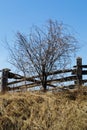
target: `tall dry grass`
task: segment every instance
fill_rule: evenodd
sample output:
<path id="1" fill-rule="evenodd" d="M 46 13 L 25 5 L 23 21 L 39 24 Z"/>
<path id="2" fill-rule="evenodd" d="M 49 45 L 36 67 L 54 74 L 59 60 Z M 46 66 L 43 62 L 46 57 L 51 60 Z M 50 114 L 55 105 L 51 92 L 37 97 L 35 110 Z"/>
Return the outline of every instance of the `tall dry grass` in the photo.
<path id="1" fill-rule="evenodd" d="M 81 90 L 76 92 L 53 92 L 42 93 L 44 92 L 34 92 L 16 93 L 9 93 L 2 95 L 0 95 L 0 130 L 87 130 L 87 88 L 85 88 Z"/>

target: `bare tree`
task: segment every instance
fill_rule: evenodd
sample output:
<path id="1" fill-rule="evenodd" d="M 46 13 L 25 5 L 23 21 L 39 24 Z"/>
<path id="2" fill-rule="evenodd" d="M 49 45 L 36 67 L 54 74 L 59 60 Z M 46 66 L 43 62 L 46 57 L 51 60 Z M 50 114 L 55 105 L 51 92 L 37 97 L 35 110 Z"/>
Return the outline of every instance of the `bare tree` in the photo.
<path id="1" fill-rule="evenodd" d="M 31 74 L 38 74 L 44 90 L 46 90 L 47 86 L 47 80 L 48 76 L 47 73 L 56 70 L 61 66 L 61 67 L 65 67 L 68 63 L 72 56 L 76 51 L 76 45 L 77 41 L 75 37 L 69 32 L 66 26 L 65 27 L 63 23 L 58 23 L 58 21 L 55 21 L 49 20 L 47 24 L 42 28 L 40 28 L 36 26 L 34 26 L 32 30 L 28 36 L 26 36 L 23 34 L 19 32 L 17 34 L 17 38 L 13 48 L 10 48 L 10 52 L 11 62 L 13 65 L 24 73 L 24 75 Z"/>

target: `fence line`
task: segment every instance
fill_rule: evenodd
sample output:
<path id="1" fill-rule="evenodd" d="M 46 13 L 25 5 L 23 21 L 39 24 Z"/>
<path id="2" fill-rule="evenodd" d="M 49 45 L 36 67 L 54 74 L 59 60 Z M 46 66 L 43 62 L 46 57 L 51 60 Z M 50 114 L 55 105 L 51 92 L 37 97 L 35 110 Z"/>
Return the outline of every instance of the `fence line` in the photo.
<path id="1" fill-rule="evenodd" d="M 39 75 L 37 75 L 30 77 L 25 77 L 18 74 L 16 74 L 12 73 L 10 69 L 4 69 L 1 71 L 0 72 L 2 72 L 1 83 L 1 90 L 2 92 L 14 90 L 25 88 L 31 88 L 37 86 L 41 86 L 41 81 L 36 79 L 37 78 L 39 78 Z M 67 76 L 62 78 L 58 78 L 50 80 L 47 80 L 47 85 L 51 87 L 55 87 L 57 86 L 52 83 L 62 82 L 73 81 L 74 81 L 74 85 L 76 85 L 80 86 L 85 83 L 87 82 L 87 79 L 83 79 L 83 75 L 87 75 L 87 70 L 83 70 L 83 68 L 87 68 L 87 65 L 82 65 L 82 58 L 78 57 L 76 60 L 76 64 L 73 68 L 73 69 L 57 70 L 58 71 L 48 72 L 47 74 L 48 76 L 62 74 L 66 73 L 70 73 L 71 71 L 71 76 Z M 8 79 L 14 79 L 16 80 L 17 78 L 17 81 L 14 81 L 8 82 Z M 19 83 L 25 82 L 23 81 L 28 81 L 28 83 L 27 84 L 23 84 L 23 85 Z M 20 84 L 12 88 L 11 86 L 10 88 L 10 85 L 14 85 L 16 84 Z"/>

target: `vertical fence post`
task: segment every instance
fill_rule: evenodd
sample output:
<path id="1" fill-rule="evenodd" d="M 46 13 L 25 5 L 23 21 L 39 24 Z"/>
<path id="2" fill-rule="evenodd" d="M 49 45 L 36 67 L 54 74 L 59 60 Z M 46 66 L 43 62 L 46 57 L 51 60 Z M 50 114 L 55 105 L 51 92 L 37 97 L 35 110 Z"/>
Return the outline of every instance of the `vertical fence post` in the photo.
<path id="1" fill-rule="evenodd" d="M 77 85 L 80 87 L 82 84 L 82 59 L 83 58 L 79 57 L 76 59 L 77 65 L 77 69 L 76 73 L 77 79 Z"/>
<path id="2" fill-rule="evenodd" d="M 7 91 L 7 87 L 8 79 L 8 74 L 10 70 L 6 68 L 7 69 L 3 69 L 2 72 L 1 85 L 1 92 L 4 93 Z"/>

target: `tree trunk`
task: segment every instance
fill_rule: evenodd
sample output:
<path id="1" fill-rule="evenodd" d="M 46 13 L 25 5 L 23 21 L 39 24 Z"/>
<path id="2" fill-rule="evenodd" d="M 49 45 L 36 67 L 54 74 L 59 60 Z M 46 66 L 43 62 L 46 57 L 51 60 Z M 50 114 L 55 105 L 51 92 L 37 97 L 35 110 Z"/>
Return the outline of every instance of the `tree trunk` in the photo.
<path id="1" fill-rule="evenodd" d="M 44 90 L 45 93 L 47 89 L 47 76 L 45 75 L 43 75 L 42 82 L 42 86 Z"/>
<path id="2" fill-rule="evenodd" d="M 47 89 L 47 75 L 45 71 L 45 67 L 46 67 L 44 63 L 42 66 L 42 86 L 44 90 L 45 93 Z"/>

